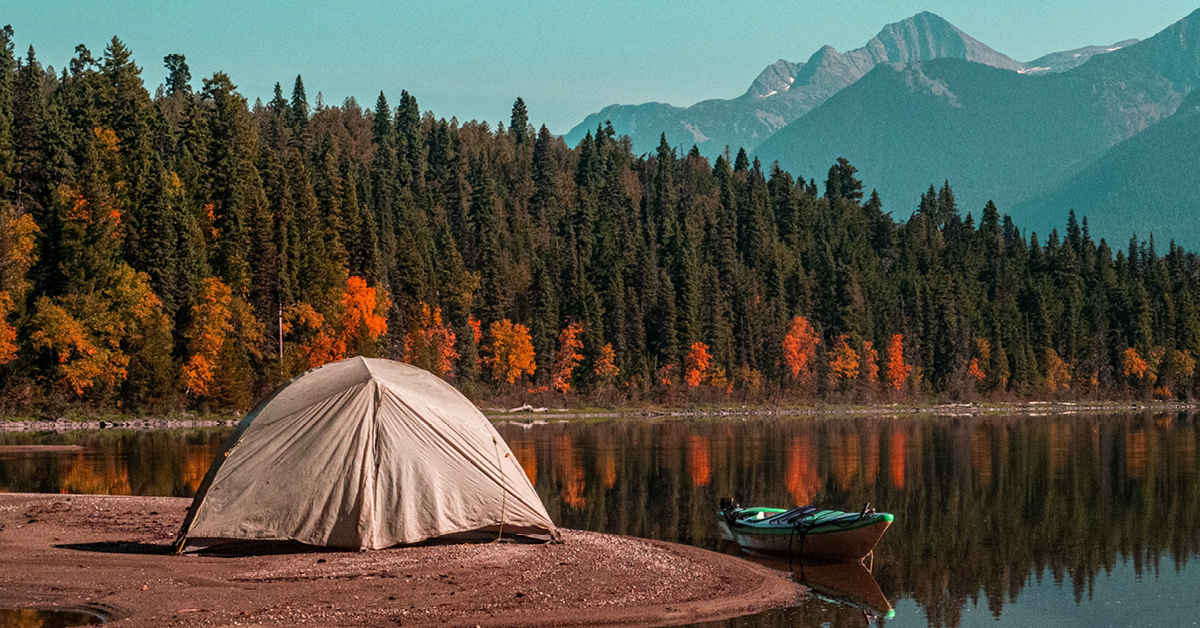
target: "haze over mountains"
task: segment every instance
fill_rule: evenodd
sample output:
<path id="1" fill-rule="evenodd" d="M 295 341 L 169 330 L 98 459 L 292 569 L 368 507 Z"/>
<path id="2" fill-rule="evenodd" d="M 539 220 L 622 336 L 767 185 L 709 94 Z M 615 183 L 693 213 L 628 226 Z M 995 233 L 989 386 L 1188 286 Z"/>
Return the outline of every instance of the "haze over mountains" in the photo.
<path id="1" fill-rule="evenodd" d="M 826 45 L 801 65 L 781 60 L 765 69 L 742 96 L 729 100 L 710 100 L 685 108 L 655 103 L 611 106 L 587 118 L 565 137 L 572 144 L 609 119 L 618 133 L 631 135 L 636 153 L 655 149 L 662 133 L 673 146 L 689 149 L 694 143 L 707 157 L 743 146 L 767 164 L 777 161 L 796 175 L 820 180 L 837 157 L 845 157 L 858 168 L 868 188 L 877 188 L 888 210 L 902 217 L 914 211 L 923 190 L 949 179 L 963 211 L 978 212 L 989 198 L 1039 234 L 1063 225 L 1069 209 L 1091 216 L 1092 234 L 1123 242 L 1135 231 L 1143 238 L 1154 232 L 1163 245 L 1169 237 L 1192 248 L 1200 247 L 1200 237 L 1193 224 L 1200 211 L 1200 169 L 1183 165 L 1197 153 L 1200 114 L 1176 109 L 1200 83 L 1200 14 L 1199 10 L 1144 41 L 1131 40 L 1050 54 L 1023 64 L 992 49 L 927 11 L 886 27 L 864 47 L 841 54 Z M 1170 210 L 1157 211 L 1152 203 L 1170 197 Z M 1140 167 L 1150 158 L 1159 170 L 1147 173 Z"/>

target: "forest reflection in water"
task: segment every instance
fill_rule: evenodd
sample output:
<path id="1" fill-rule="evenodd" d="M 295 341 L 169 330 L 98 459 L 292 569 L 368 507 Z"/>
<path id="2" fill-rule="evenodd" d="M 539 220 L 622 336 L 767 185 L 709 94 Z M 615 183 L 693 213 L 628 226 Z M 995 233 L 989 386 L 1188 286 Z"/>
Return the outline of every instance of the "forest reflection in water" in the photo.
<path id="1" fill-rule="evenodd" d="M 718 498 L 730 495 L 745 505 L 783 506 L 806 503 L 852 511 L 868 501 L 897 518 L 874 555 L 874 580 L 897 608 L 896 625 L 960 626 L 972 617 L 1018 617 L 1033 610 L 1034 600 L 1077 609 L 1109 590 L 1134 591 L 1156 582 L 1200 589 L 1200 571 L 1186 565 L 1200 553 L 1200 459 L 1195 415 L 1168 415 L 783 418 L 741 420 L 520 424 L 497 425 L 555 520 L 562 526 L 667 540 L 721 550 L 714 511 Z M 191 496 L 228 433 L 227 428 L 185 431 L 0 434 L 0 491 Z M 811 604 L 735 625 L 862 625 L 857 610 L 817 600 Z M 79 445 L 79 451 L 16 451 L 32 445 Z M 1145 621 L 1168 621 L 1178 617 L 1150 609 Z"/>
<path id="2" fill-rule="evenodd" d="M 1152 579 L 1160 575 L 1184 578 L 1200 590 L 1200 572 L 1183 570 L 1200 551 L 1200 463 L 1195 415 L 1057 416 L 800 419 L 695 422 L 505 425 L 499 428 L 535 484 L 555 521 L 567 526 L 681 542 L 718 549 L 714 510 L 719 497 L 732 496 L 743 504 L 781 506 L 806 503 L 853 511 L 868 502 L 898 518 L 875 552 L 874 575 L 884 593 L 894 602 L 910 599 L 932 626 L 960 626 L 963 613 L 976 607 L 997 618 L 1029 588 L 1043 585 L 1043 578 L 1066 589 L 1067 605 L 1093 599 L 1098 578 Z M 838 625 L 839 611 L 826 609 L 819 623 Z M 790 623 L 803 608 L 787 611 Z"/>

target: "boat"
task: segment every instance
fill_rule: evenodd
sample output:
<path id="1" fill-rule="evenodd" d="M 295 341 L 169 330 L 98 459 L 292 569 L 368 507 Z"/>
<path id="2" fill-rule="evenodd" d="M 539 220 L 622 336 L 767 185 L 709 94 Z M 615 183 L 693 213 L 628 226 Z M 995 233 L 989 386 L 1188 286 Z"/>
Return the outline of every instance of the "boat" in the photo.
<path id="1" fill-rule="evenodd" d="M 736 543 L 744 549 L 758 552 L 783 553 L 798 557 L 842 561 L 860 561 L 870 553 L 894 519 L 893 514 L 877 512 L 867 504 L 860 512 L 824 510 L 809 506 L 786 509 L 760 507 L 742 508 L 723 498 L 718 514 L 722 537 Z"/>

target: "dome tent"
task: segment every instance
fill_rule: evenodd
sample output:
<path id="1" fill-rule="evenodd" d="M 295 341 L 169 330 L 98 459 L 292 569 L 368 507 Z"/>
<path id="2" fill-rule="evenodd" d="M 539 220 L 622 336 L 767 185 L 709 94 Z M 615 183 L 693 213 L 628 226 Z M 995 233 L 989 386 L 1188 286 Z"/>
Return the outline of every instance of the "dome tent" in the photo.
<path id="1" fill-rule="evenodd" d="M 377 549 L 462 532 L 499 529 L 520 534 L 546 534 L 558 538 L 558 532 L 516 458 L 495 429 L 470 401 L 442 379 L 418 368 L 387 360 L 356 357 L 314 368 L 284 384 L 245 417 L 209 469 L 187 513 L 176 544 L 180 552 L 230 541 L 296 541 L 311 545 L 358 549 Z"/>

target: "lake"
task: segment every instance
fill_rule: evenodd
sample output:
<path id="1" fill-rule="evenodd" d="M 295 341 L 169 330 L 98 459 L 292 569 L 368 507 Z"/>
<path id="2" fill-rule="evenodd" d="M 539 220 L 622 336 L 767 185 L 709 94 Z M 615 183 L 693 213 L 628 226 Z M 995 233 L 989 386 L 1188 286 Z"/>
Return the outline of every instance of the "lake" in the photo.
<path id="1" fill-rule="evenodd" d="M 897 517 L 873 555 L 870 574 L 822 566 L 772 565 L 793 571 L 821 594 L 806 604 L 709 626 L 861 626 L 890 602 L 895 616 L 874 619 L 879 626 L 1199 626 L 1200 571 L 1192 561 L 1200 555 L 1200 457 L 1195 416 L 1173 415 L 765 418 L 741 420 L 519 424 L 497 424 L 558 525 L 686 543 L 736 554 L 737 550 L 720 541 L 714 511 L 719 497 L 732 497 L 746 506 L 807 504 L 856 511 L 866 502 Z M 222 428 L 190 431 L 0 434 L 0 491 L 191 496 L 230 430 Z M 78 446 L 79 450 L 13 451 L 14 445 Z"/>

